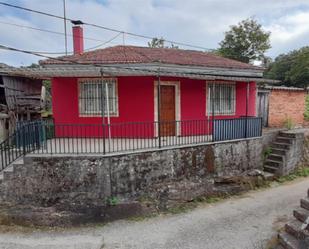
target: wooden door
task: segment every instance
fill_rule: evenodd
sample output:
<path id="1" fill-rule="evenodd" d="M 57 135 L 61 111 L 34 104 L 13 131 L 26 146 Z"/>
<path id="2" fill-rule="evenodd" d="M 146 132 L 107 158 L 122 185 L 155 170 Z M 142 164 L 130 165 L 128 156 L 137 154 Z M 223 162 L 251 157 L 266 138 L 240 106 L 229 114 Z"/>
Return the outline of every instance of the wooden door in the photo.
<path id="1" fill-rule="evenodd" d="M 268 126 L 268 122 L 269 108 L 269 93 L 265 91 L 259 91 L 258 94 L 258 106 L 257 111 L 258 117 L 261 117 L 262 119 L 263 126 L 266 127 Z"/>
<path id="2" fill-rule="evenodd" d="M 160 135 L 163 136 L 175 136 L 176 134 L 175 107 L 175 86 L 171 85 L 164 85 L 160 86 L 161 91 L 160 92 L 160 119 L 161 123 L 160 128 Z"/>

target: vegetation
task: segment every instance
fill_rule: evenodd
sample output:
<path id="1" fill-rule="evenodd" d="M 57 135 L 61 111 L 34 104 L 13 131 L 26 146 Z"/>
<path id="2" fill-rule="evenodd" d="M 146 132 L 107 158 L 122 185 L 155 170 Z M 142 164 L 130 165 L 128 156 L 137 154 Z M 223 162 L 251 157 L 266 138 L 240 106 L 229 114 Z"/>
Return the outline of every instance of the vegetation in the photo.
<path id="1" fill-rule="evenodd" d="M 295 125 L 291 117 L 287 117 L 284 122 L 284 127 L 288 129 L 289 130 L 293 129 Z"/>
<path id="2" fill-rule="evenodd" d="M 148 47 L 155 48 L 173 48 L 178 49 L 178 46 L 176 46 L 172 43 L 170 47 L 165 45 L 165 41 L 163 37 L 159 38 L 154 38 L 149 42 L 148 43 Z"/>
<path id="3" fill-rule="evenodd" d="M 283 176 L 277 179 L 277 182 L 282 183 L 289 181 L 291 181 L 301 177 L 308 177 L 309 175 L 309 167 L 308 167 L 302 166 L 304 167 L 299 167 L 298 169 L 291 173 L 285 176 Z"/>
<path id="4" fill-rule="evenodd" d="M 220 42 L 220 47 L 218 53 L 225 57 L 238 60 L 247 63 L 251 62 L 255 60 L 259 60 L 264 61 L 266 57 L 264 53 L 271 47 L 269 38 L 271 33 L 263 30 L 261 25 L 257 23 L 257 21 L 253 19 L 247 19 L 242 21 L 237 25 L 231 26 L 229 31 L 226 32 L 224 40 Z"/>
<path id="5" fill-rule="evenodd" d="M 118 198 L 116 197 L 112 197 L 108 198 L 106 202 L 107 202 L 107 205 L 112 206 L 116 206 L 119 202 Z"/>
<path id="6" fill-rule="evenodd" d="M 269 67 L 265 73 L 265 77 L 271 79 L 280 80 L 283 84 L 287 86 L 302 87 L 306 87 L 309 83 L 309 46 L 307 46 L 290 52 L 286 54 L 282 54 L 275 58 L 274 62 L 271 63 Z"/>
<path id="7" fill-rule="evenodd" d="M 268 156 L 272 153 L 272 148 L 268 146 L 263 152 L 263 161 L 265 161 Z"/>
<path id="8" fill-rule="evenodd" d="M 309 121 L 309 95 L 306 96 L 305 105 L 305 110 L 304 117 L 306 121 Z"/>

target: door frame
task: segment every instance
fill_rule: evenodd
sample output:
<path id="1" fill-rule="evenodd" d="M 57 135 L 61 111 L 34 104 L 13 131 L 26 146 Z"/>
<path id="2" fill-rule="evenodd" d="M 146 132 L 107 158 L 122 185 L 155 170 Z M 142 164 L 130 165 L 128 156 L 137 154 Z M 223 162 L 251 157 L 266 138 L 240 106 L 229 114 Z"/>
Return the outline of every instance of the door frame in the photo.
<path id="1" fill-rule="evenodd" d="M 180 121 L 181 119 L 180 100 L 180 81 L 160 81 L 160 85 L 165 85 L 174 86 L 175 92 L 175 121 Z M 158 93 L 157 89 L 158 85 L 158 81 L 154 81 L 154 121 L 157 122 L 158 122 Z M 180 136 L 181 134 L 181 125 L 180 123 L 176 123 L 176 136 Z M 158 126 L 156 123 L 155 128 L 155 137 L 158 137 Z"/>

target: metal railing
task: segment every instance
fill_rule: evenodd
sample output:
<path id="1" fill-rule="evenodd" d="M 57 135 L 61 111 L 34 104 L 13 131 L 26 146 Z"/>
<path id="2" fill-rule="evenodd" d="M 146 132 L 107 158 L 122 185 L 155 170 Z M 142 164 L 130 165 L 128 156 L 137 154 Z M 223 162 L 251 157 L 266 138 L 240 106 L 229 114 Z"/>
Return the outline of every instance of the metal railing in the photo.
<path id="1" fill-rule="evenodd" d="M 107 154 L 123 152 L 130 152 L 140 150 L 148 150 L 206 143 L 254 137 L 258 137 L 262 135 L 262 122 L 261 118 L 253 117 L 244 117 L 232 119 L 220 119 L 190 120 L 167 122 L 168 121 L 154 122 L 139 122 L 104 124 L 56 124 L 51 121 L 46 121 L 24 122 L 18 124 L 15 132 L 0 145 L 1 162 L 0 171 L 7 167 L 8 165 L 18 158 L 29 153 L 42 154 Z"/>

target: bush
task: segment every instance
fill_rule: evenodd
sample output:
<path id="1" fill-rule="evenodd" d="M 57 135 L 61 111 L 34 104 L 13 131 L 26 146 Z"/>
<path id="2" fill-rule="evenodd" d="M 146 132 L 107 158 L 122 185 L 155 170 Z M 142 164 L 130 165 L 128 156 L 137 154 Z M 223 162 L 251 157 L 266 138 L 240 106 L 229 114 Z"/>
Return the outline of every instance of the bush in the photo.
<path id="1" fill-rule="evenodd" d="M 306 121 L 309 121 L 309 95 L 306 96 L 305 105 L 305 110 L 304 117 Z"/>

